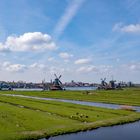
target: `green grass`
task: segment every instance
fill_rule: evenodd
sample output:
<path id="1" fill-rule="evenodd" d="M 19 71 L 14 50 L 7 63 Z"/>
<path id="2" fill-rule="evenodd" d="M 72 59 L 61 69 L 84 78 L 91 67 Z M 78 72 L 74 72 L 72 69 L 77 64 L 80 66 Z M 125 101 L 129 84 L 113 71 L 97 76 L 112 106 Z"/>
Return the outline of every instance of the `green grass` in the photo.
<path id="1" fill-rule="evenodd" d="M 17 97 L 13 97 L 0 95 L 0 139 L 4 140 L 27 139 L 37 139 L 43 137 L 47 137 L 62 134 L 92 129 L 97 128 L 103 126 L 108 126 L 118 124 L 122 124 L 128 122 L 134 121 L 140 119 L 140 113 L 132 112 L 133 111 L 118 110 L 108 109 L 95 107 L 91 107 L 82 105 L 77 105 L 69 103 L 66 103 L 54 101 L 46 101 L 34 99 L 30 99 Z M 21 93 L 33 95 L 33 94 L 37 94 L 41 96 L 47 93 L 41 92 L 42 93 L 36 92 L 31 92 L 27 93 L 23 92 L 16 92 L 19 94 Z M 10 93 L 8 92 L 0 92 L 3 93 Z M 82 94 L 79 91 L 78 94 Z M 55 94 L 57 93 L 53 93 L 51 94 Z"/>
<path id="2" fill-rule="evenodd" d="M 13 94 L 21 94 L 31 96 L 47 97 L 52 98 L 70 99 L 75 100 L 91 101 L 98 102 L 111 103 L 120 104 L 131 105 L 140 106 L 140 88 L 127 88 L 123 90 L 112 90 L 104 91 L 106 90 L 96 91 L 90 91 L 91 93 L 87 95 L 88 94 L 84 94 L 84 91 L 8 91 L 2 92 L 1 90 L 0 94 L 8 93 Z"/>
<path id="3" fill-rule="evenodd" d="M 39 138 L 40 135 L 44 135 L 48 133 L 52 132 L 52 130 L 66 129 L 66 125 L 68 128 L 69 126 L 73 127 L 77 125 L 75 124 L 78 124 L 78 121 L 72 120 L 62 117 L 46 113 L 46 112 L 38 112 L 33 110 L 22 108 L 21 108 L 11 105 L 3 103 L 0 103 L 0 138 L 3 139 L 14 139 L 18 137 L 21 138 L 30 135 L 33 131 L 35 136 L 36 134 Z"/>
<path id="4" fill-rule="evenodd" d="M 119 115 L 128 115 L 129 113 L 130 112 L 119 110 L 112 110 L 101 108 L 91 107 L 79 105 L 72 104 L 68 103 L 64 103 L 52 101 L 44 101 L 29 99 L 24 98 L 22 99 L 19 97 L 9 97 L 1 96 L 0 98 L 0 102 L 7 103 L 15 106 L 28 108 L 34 110 L 45 112 L 46 112 L 68 118 L 81 121 L 82 122 L 91 122 L 99 120 L 117 117 Z"/>

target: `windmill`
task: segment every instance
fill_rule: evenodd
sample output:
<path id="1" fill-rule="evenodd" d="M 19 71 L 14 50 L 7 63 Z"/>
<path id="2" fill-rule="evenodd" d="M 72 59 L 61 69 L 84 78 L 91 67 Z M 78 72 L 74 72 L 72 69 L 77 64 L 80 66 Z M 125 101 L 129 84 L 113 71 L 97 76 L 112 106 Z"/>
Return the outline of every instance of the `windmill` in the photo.
<path id="1" fill-rule="evenodd" d="M 54 82 L 53 80 L 51 87 L 50 85 L 50 90 L 63 90 L 62 85 L 62 81 L 61 83 L 60 78 L 63 76 L 61 75 L 58 77 L 55 73 L 54 75 L 55 77 Z"/>
<path id="2" fill-rule="evenodd" d="M 112 74 L 111 78 L 112 76 L 112 79 L 109 83 L 109 85 L 111 89 L 115 89 L 116 85 L 115 86 L 116 79 L 115 81 Z"/>
<path id="3" fill-rule="evenodd" d="M 106 78 L 101 78 L 101 83 L 99 87 L 97 88 L 100 89 L 105 89 L 109 86 L 108 85 L 106 81 Z"/>
<path id="4" fill-rule="evenodd" d="M 101 86 L 103 86 L 103 87 L 107 85 L 106 80 L 106 78 L 102 79 L 101 77 Z"/>
<path id="5" fill-rule="evenodd" d="M 112 80 L 108 83 L 110 83 L 110 87 L 111 89 L 115 89 L 115 84 L 116 80 Z"/>

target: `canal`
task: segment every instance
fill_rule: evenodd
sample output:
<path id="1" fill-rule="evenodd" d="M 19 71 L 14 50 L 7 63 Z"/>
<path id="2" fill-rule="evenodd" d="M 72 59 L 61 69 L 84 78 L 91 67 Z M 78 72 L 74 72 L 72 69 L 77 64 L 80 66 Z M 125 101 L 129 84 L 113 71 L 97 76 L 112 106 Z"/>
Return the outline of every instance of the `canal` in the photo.
<path id="1" fill-rule="evenodd" d="M 95 130 L 83 132 L 74 133 L 72 134 L 68 134 L 52 137 L 51 137 L 48 139 L 39 139 L 42 140 L 140 140 L 140 121 L 136 122 L 122 125 L 107 127 L 102 127 Z"/>
<path id="2" fill-rule="evenodd" d="M 32 96 L 21 95 L 15 94 L 2 94 L 0 95 L 7 96 L 11 96 L 15 97 L 28 98 L 32 99 L 45 100 L 49 100 L 63 102 L 76 104 L 90 106 L 100 107 L 114 109 L 119 109 L 123 106 L 122 105 L 107 103 L 93 102 L 81 101 L 73 100 L 61 99 L 51 98 L 47 98 Z M 140 106 L 132 106 L 132 108 L 138 112 L 140 112 Z"/>

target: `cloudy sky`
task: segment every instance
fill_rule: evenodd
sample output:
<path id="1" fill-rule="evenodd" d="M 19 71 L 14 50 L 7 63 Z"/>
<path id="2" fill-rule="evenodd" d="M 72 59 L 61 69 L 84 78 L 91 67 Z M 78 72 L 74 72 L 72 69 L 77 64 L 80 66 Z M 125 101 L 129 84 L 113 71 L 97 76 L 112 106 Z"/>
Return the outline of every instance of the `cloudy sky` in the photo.
<path id="1" fill-rule="evenodd" d="M 140 82 L 140 0 L 0 0 L 0 80 L 13 81 L 23 80 L 24 81 L 40 82 L 44 78 L 48 81 L 54 77 L 54 73 L 59 75 L 62 74 L 62 82 L 73 80 L 87 82 L 100 82 L 100 78 L 106 77 L 109 81 L 112 76 L 119 81 L 127 81 Z"/>

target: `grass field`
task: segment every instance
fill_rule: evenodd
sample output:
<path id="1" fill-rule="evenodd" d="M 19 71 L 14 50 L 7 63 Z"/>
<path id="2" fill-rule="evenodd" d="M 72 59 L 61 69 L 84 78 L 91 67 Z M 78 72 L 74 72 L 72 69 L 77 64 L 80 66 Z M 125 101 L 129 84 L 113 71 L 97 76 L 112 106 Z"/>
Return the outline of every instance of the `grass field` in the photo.
<path id="1" fill-rule="evenodd" d="M 57 135 L 61 134 L 86 130 L 97 128 L 103 126 L 108 126 L 112 125 L 125 123 L 133 121 L 140 119 L 140 113 L 132 112 L 133 111 L 118 110 L 108 109 L 95 107 L 91 107 L 82 105 L 77 105 L 73 104 L 54 101 L 46 101 L 34 99 L 30 99 L 17 97 L 3 96 L 2 94 L 10 93 L 19 94 L 39 96 L 43 97 L 64 98 L 82 100 L 87 100 L 92 99 L 89 101 L 94 101 L 94 93 L 96 96 L 96 101 L 103 95 L 102 99 L 107 97 L 104 95 L 107 94 L 110 98 L 114 99 L 115 96 L 125 96 L 121 93 L 116 94 L 111 91 L 106 93 L 101 91 L 96 93 L 93 90 L 93 94 L 86 95 L 81 92 L 72 92 L 67 91 L 61 92 L 18 92 L 13 91 L 9 92 L 2 92 L 1 90 L 0 99 L 0 140 L 31 139 L 35 139 Z M 130 90 L 123 91 L 126 95 L 130 95 L 125 99 L 129 100 L 130 96 L 134 95 L 133 91 L 136 89 Z M 139 89 L 135 94 L 138 99 Z M 135 103 L 132 98 L 132 103 Z M 114 91 L 117 92 L 119 91 Z"/>
<path id="2" fill-rule="evenodd" d="M 97 91 L 90 91 L 89 95 L 88 93 L 87 95 L 85 91 L 41 91 L 21 91 L 7 91 L 3 92 L 1 91 L 0 93 L 7 94 L 5 93 L 16 94 L 21 94 L 31 96 L 47 97 L 52 98 L 70 99 L 76 100 L 91 101 L 99 102 L 110 103 L 122 104 L 131 105 L 140 106 L 140 88 L 127 88 L 123 90 L 111 90 L 103 91 L 105 90 Z"/>

